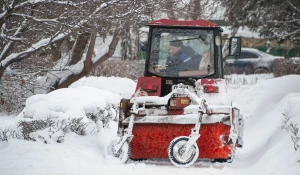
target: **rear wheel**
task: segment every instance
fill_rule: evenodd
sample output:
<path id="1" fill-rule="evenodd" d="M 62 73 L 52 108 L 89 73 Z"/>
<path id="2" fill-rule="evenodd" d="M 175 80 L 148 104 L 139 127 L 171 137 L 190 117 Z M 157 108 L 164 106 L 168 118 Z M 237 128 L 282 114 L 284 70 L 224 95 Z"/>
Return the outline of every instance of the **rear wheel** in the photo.
<path id="1" fill-rule="evenodd" d="M 254 74 L 264 74 L 268 73 L 268 70 L 264 68 L 257 68 L 254 72 Z"/>
<path id="2" fill-rule="evenodd" d="M 178 137 L 172 140 L 168 148 L 168 155 L 170 160 L 175 166 L 180 167 L 188 167 L 192 165 L 197 159 L 199 154 L 199 152 L 197 144 L 192 145 L 192 146 L 185 154 L 184 148 L 189 139 L 189 137 L 183 136 L 182 137 Z"/>

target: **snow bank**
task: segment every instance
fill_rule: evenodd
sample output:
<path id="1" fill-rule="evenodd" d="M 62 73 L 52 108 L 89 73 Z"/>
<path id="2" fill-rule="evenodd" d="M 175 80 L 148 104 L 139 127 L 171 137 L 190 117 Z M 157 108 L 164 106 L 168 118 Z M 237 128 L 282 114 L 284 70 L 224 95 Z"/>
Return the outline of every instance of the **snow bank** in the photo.
<path id="1" fill-rule="evenodd" d="M 75 133 L 79 135 L 95 135 L 103 129 L 103 127 L 108 127 L 110 122 L 117 120 L 117 107 L 119 102 L 122 98 L 120 95 L 96 88 L 88 87 L 78 87 L 76 88 L 70 88 L 60 89 L 47 94 L 40 94 L 32 96 L 26 100 L 26 106 L 20 114 L 16 118 L 15 123 L 10 123 L 10 125 L 6 125 L 2 128 L 0 128 L 0 140 L 21 139 L 47 143 L 59 143 L 64 142 L 65 136 L 71 133 Z"/>
<path id="2" fill-rule="evenodd" d="M 132 80 L 127 78 L 113 77 L 84 77 L 71 85 L 70 87 L 72 88 L 76 87 L 85 86 L 92 87 L 108 91 L 112 93 L 117 94 L 124 98 L 131 98 L 131 97 L 134 93 L 136 85 L 136 84 L 137 83 Z"/>
<path id="3" fill-rule="evenodd" d="M 236 166 L 257 170 L 257 174 L 279 174 L 277 175 L 290 174 L 297 175 L 300 171 L 299 161 L 300 159 L 300 152 L 295 152 L 294 145 L 299 143 L 294 143 L 291 138 L 292 133 L 288 130 L 288 126 L 292 123 L 299 126 L 300 124 L 300 76 L 293 75 L 272 79 L 257 84 L 247 89 L 241 88 L 238 93 L 239 95 L 234 104 L 241 109 L 241 113 L 248 119 L 245 125 L 246 127 L 244 134 L 244 147 L 241 151 L 239 160 L 237 160 Z M 245 174 L 254 174 L 251 171 Z M 298 137 L 300 137 L 300 133 L 297 133 Z"/>
<path id="4" fill-rule="evenodd" d="M 117 103 L 121 98 L 121 96 L 111 93 L 110 92 L 89 87 L 80 87 L 78 88 L 66 88 L 57 90 L 52 92 L 48 94 L 40 94 L 32 96 L 26 100 L 26 106 L 22 113 L 18 114 L 18 119 L 27 118 L 35 119 L 56 118 L 66 119 L 67 118 L 75 118 L 86 117 L 86 114 L 93 113 L 91 114 L 96 114 L 99 109 L 104 109 L 107 105 L 109 103 L 116 105 L 119 103 Z"/>
<path id="5" fill-rule="evenodd" d="M 16 114 L 12 114 L 8 115 L 5 113 L 0 113 L 0 119 L 1 117 L 0 124 L 0 128 L 2 127 L 6 127 L 11 125 L 13 124 L 16 117 Z"/>
<path id="6" fill-rule="evenodd" d="M 225 75 L 225 79 L 227 84 L 230 88 L 238 88 L 244 85 L 253 85 L 259 83 L 261 81 L 263 81 L 274 78 L 273 74 L 253 74 L 249 75 L 239 74 L 233 74 L 229 75 Z"/>

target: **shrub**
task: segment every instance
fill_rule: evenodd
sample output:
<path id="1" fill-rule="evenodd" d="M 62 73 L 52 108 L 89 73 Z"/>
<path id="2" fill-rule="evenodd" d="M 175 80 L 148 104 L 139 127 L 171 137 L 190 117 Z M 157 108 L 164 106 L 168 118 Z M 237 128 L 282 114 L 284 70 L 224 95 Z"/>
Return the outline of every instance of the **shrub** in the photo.
<path id="1" fill-rule="evenodd" d="M 276 59 L 273 64 L 273 71 L 274 77 L 278 77 L 291 74 L 300 74 L 300 58 L 288 58 L 286 59 Z"/>
<path id="2" fill-rule="evenodd" d="M 111 120 L 112 121 L 116 121 L 117 107 L 111 104 L 107 104 L 104 108 L 98 108 L 96 113 L 90 113 L 85 115 L 90 120 L 83 120 L 85 116 L 78 118 L 72 118 L 64 119 L 56 118 L 36 119 L 31 119 L 25 116 L 24 117 L 25 120 L 23 120 L 16 124 L 15 129 L 11 128 L 0 128 L 0 141 L 7 141 L 10 139 L 22 139 L 30 141 L 41 141 L 47 144 L 52 142 L 56 142 L 60 143 L 64 141 L 64 138 L 67 133 L 71 132 L 75 133 L 79 135 L 85 135 L 92 134 L 92 135 L 101 130 L 102 129 L 98 127 L 108 127 Z"/>

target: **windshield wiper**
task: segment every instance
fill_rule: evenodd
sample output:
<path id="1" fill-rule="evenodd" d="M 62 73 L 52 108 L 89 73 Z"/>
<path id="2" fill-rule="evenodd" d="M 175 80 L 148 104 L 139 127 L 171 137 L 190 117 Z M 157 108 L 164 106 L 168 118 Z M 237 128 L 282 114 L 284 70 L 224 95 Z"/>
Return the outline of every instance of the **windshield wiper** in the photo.
<path id="1" fill-rule="evenodd" d="M 185 39 L 177 40 L 168 41 L 170 42 L 174 42 L 181 41 L 189 40 L 200 39 L 203 43 L 207 45 L 208 43 L 208 42 L 205 37 L 206 36 L 200 35 L 199 36 L 199 37 Z"/>

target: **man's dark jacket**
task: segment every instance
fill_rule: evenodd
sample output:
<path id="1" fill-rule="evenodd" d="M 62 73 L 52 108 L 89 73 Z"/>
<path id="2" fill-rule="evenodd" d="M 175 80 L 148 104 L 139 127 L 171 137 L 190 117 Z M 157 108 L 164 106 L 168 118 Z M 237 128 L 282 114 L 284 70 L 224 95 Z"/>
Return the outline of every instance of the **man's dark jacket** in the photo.
<path id="1" fill-rule="evenodd" d="M 192 48 L 183 46 L 177 53 L 167 59 L 166 66 L 167 64 L 167 71 L 168 73 L 178 75 L 179 70 L 180 71 L 184 71 L 199 70 L 199 66 L 202 56 L 196 53 Z"/>

